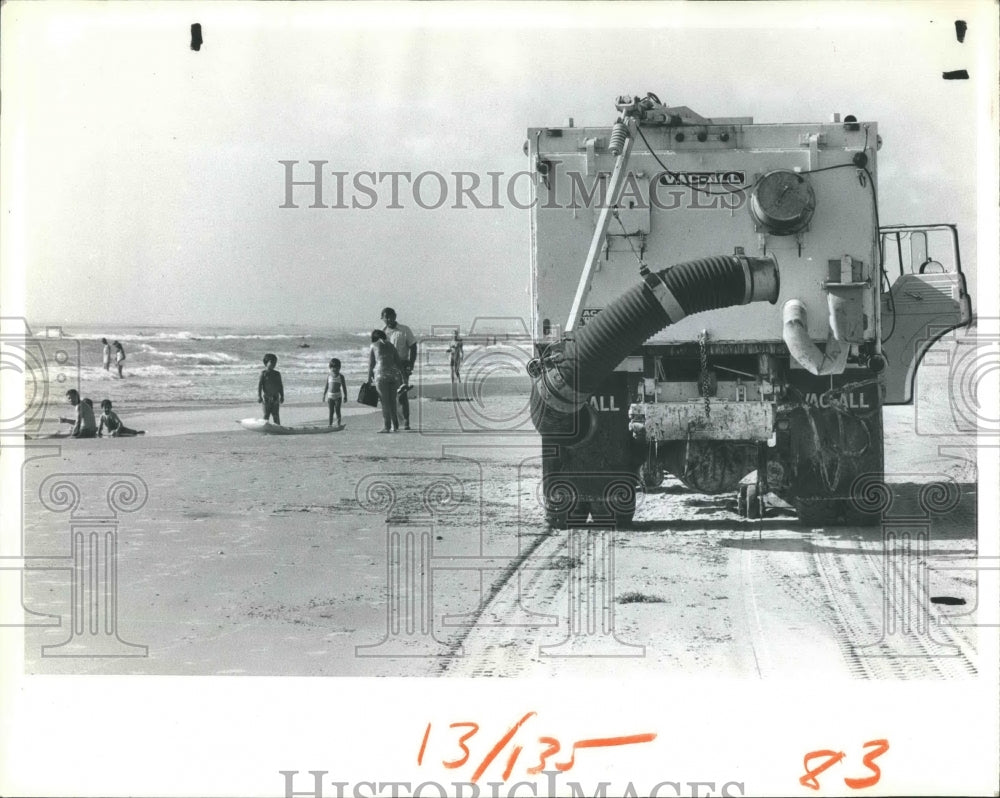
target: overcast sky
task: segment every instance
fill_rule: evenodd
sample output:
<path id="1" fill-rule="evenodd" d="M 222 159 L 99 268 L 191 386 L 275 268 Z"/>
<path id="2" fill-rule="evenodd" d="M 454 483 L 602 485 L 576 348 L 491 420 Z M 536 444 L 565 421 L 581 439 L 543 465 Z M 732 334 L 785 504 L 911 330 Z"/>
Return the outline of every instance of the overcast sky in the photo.
<path id="1" fill-rule="evenodd" d="M 24 311 L 31 323 L 307 325 L 369 328 L 385 303 L 414 325 L 469 324 L 476 315 L 528 315 L 529 218 L 500 195 L 504 209 L 454 209 L 454 171 L 513 174 L 528 167 L 522 151 L 527 126 L 562 124 L 611 125 L 617 94 L 655 92 L 667 104 L 687 105 L 703 116 L 753 116 L 757 122 L 828 121 L 834 111 L 878 122 L 884 142 L 879 158 L 882 223 L 958 222 L 968 271 L 976 268 L 977 96 L 986 75 L 977 66 L 996 24 L 966 8 L 970 29 L 963 45 L 954 36 L 960 4 L 835 4 L 827 16 L 820 6 L 617 4 L 486 6 L 282 4 L 17 4 L 3 8 L 4 315 L 17 312 L 18 287 L 9 274 L 24 271 Z M 351 177 L 361 171 L 442 172 L 449 180 L 447 204 L 436 210 L 420 208 L 405 182 L 395 209 L 385 181 L 374 209 L 312 208 L 312 189 L 295 188 L 296 209 L 279 207 L 285 202 L 285 160 L 298 161 L 295 179 L 311 178 L 310 160 L 328 160 L 325 170 L 348 172 L 344 201 L 352 203 Z M 189 49 L 191 22 L 202 24 L 204 43 L 199 53 Z M 969 68 L 969 81 L 941 80 L 942 71 Z M 420 194 L 433 203 L 438 184 L 428 179 Z M 336 183 L 328 177 L 323 200 L 334 204 Z"/>

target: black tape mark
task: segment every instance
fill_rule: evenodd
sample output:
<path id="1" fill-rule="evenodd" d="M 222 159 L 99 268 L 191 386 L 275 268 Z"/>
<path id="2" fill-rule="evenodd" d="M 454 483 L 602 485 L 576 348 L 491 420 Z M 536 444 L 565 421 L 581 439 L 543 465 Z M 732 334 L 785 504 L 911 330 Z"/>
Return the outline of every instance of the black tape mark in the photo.
<path id="1" fill-rule="evenodd" d="M 967 29 L 967 23 L 963 20 L 956 20 L 954 24 L 955 24 L 956 36 L 959 43 L 963 43 Z"/>
<path id="2" fill-rule="evenodd" d="M 199 51 L 203 42 L 201 24 L 199 23 L 193 23 L 191 26 L 191 42 L 190 46 L 193 51 Z"/>
<path id="3" fill-rule="evenodd" d="M 965 599 L 959 597 L 945 596 L 934 596 L 930 598 L 932 603 L 948 605 L 962 605 L 966 604 Z"/>
<path id="4" fill-rule="evenodd" d="M 946 80 L 965 80 L 969 79 L 969 75 L 968 70 L 962 69 L 960 70 L 947 71 L 942 73 L 942 78 Z"/>

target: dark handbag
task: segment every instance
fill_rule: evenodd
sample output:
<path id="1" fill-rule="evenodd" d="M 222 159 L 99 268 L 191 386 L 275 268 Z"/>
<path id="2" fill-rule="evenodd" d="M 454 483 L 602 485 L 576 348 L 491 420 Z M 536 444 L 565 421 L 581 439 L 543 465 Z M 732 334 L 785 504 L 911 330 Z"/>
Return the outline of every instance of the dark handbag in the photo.
<path id="1" fill-rule="evenodd" d="M 357 401 L 361 404 L 367 405 L 373 407 L 377 407 L 379 399 L 377 390 L 371 382 L 364 382 L 360 387 Z"/>

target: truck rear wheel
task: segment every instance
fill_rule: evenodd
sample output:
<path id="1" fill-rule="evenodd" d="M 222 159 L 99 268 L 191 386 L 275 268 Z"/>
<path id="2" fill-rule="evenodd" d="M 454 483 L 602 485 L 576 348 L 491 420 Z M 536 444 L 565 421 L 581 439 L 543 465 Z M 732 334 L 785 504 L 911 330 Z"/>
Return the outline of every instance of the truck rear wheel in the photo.
<path id="1" fill-rule="evenodd" d="M 817 526 L 841 523 L 842 513 L 841 501 L 834 499 L 797 499 L 792 502 L 797 512 L 800 525 Z"/>
<path id="2" fill-rule="evenodd" d="M 646 462 L 640 466 L 639 476 L 642 484 L 646 489 L 653 489 L 659 487 L 663 482 L 665 475 L 663 470 L 659 465 Z"/>
<path id="3" fill-rule="evenodd" d="M 564 506 L 554 506 L 545 513 L 546 524 L 553 529 L 565 529 L 571 526 L 578 526 L 586 523 L 589 516 L 595 525 L 612 525 L 616 528 L 626 528 L 632 525 L 636 508 L 636 495 L 634 489 L 623 489 L 620 479 L 609 483 L 602 495 L 607 497 L 609 492 L 613 493 L 610 499 L 588 501 L 578 499 L 568 509 Z"/>
<path id="4" fill-rule="evenodd" d="M 751 519 L 758 519 L 764 516 L 763 496 L 761 494 L 757 485 L 752 483 L 740 485 L 737 496 L 737 512 L 740 517 Z"/>
<path id="5" fill-rule="evenodd" d="M 582 440 L 569 443 L 555 436 L 542 435 L 542 448 L 543 500 L 546 522 L 550 528 L 564 528 L 585 523 L 590 515 L 596 524 L 615 524 L 625 526 L 631 523 L 634 516 L 638 483 L 636 468 L 645 451 L 635 444 L 628 429 L 628 397 L 627 374 L 616 371 L 604 382 L 591 401 L 588 421 L 592 426 Z"/>
<path id="6" fill-rule="evenodd" d="M 612 511 L 603 503 L 595 503 L 592 513 L 592 517 L 594 524 L 608 526 L 612 525 L 616 528 L 626 528 L 632 525 L 634 517 L 635 508 L 634 507 L 629 511 Z"/>
<path id="7" fill-rule="evenodd" d="M 793 409 L 788 417 L 790 424 L 790 460 L 792 476 L 785 498 L 796 508 L 801 523 L 811 525 L 866 525 L 880 522 L 879 515 L 863 511 L 851 494 L 851 488 L 857 478 L 867 474 L 880 479 L 884 469 L 883 450 L 883 423 L 880 397 L 877 384 L 872 383 L 864 390 L 851 393 L 851 407 L 801 405 Z"/>
<path id="8" fill-rule="evenodd" d="M 572 526 L 579 526 L 586 523 L 587 519 L 590 514 L 590 504 L 587 502 L 577 502 L 570 510 L 546 510 L 545 517 L 547 526 L 551 529 L 566 529 Z"/>
<path id="9" fill-rule="evenodd" d="M 758 519 L 763 517 L 763 498 L 760 494 L 757 484 L 751 484 L 747 486 L 747 518 L 752 519 Z"/>
<path id="10" fill-rule="evenodd" d="M 798 514 L 800 524 L 812 526 L 831 525 L 844 525 L 867 526 L 878 525 L 882 519 L 880 515 L 862 511 L 856 507 L 854 502 L 850 497 L 830 499 L 795 499 L 793 504 Z"/>

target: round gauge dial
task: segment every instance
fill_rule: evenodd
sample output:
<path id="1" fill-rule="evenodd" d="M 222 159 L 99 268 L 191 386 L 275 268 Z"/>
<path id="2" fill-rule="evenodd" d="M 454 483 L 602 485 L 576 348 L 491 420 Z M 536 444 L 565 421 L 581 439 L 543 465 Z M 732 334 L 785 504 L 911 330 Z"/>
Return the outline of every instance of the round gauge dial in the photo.
<path id="1" fill-rule="evenodd" d="M 789 235 L 800 231 L 809 224 L 815 209 L 815 194 L 809 182 L 800 174 L 787 170 L 777 170 L 765 174 L 756 184 L 752 193 L 749 207 L 751 214 L 758 225 L 774 235 Z"/>

